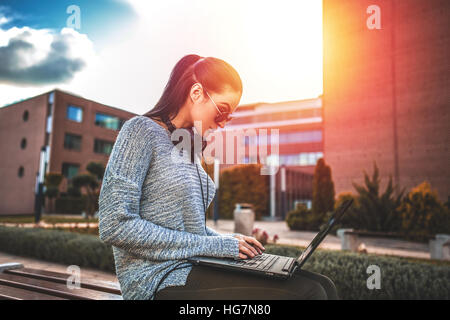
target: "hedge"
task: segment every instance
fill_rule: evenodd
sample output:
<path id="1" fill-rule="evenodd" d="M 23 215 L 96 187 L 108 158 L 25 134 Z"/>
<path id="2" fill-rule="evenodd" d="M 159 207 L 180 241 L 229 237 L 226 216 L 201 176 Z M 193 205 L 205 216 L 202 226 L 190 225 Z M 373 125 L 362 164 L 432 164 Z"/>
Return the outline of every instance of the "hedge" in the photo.
<path id="1" fill-rule="evenodd" d="M 450 263 L 436 260 L 423 261 L 404 258 L 380 256 L 369 254 L 360 254 L 347 252 L 323 250 L 317 250 L 304 265 L 304 269 L 325 275 L 335 282 L 340 299 L 450 299 Z M 55 230 L 45 230 L 37 228 L 30 229 L 0 226 L 0 251 L 69 265 L 73 264 L 83 267 L 89 267 L 114 272 L 114 262 L 111 247 L 105 244 L 96 236 L 79 234 Z M 298 257 L 302 249 L 298 247 L 281 245 L 266 245 L 266 252 L 270 253 L 294 257 Z M 368 290 L 366 282 L 370 275 L 366 271 L 371 264 L 379 267 L 381 271 L 381 289 Z"/>
<path id="2" fill-rule="evenodd" d="M 361 254 L 339 251 L 317 250 L 304 265 L 304 269 L 324 275 L 332 279 L 338 290 L 339 298 L 344 299 L 364 300 L 371 299 L 450 299 L 450 263 L 438 261 L 421 261 L 396 257 L 380 256 L 372 254 Z M 381 289 L 368 290 L 367 285 L 367 280 L 371 274 L 367 274 L 367 269 L 371 264 L 380 267 L 381 277 Z M 294 257 L 299 256 L 301 249 L 297 247 L 281 246 L 266 246 L 267 252 Z"/>
<path id="3" fill-rule="evenodd" d="M 115 272 L 114 261 L 111 246 L 104 243 L 96 236 L 58 230 L 47 230 L 40 228 L 26 228 L 8 227 L 0 226 L 0 251 L 17 255 L 70 265 L 74 264 L 83 267 L 93 268 L 106 271 Z"/>

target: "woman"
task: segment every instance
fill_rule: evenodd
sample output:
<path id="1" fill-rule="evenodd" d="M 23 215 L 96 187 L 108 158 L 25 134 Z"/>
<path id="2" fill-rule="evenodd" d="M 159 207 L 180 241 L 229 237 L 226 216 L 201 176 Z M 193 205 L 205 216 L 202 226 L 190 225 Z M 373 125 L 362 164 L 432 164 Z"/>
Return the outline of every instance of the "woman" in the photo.
<path id="1" fill-rule="evenodd" d="M 99 198 L 99 234 L 102 241 L 112 245 L 116 272 L 124 299 L 298 299 L 306 298 L 319 299 L 336 298 L 336 291 L 331 281 L 323 276 L 302 271 L 287 281 L 266 279 L 239 273 L 232 273 L 193 265 L 185 259 L 195 256 L 225 257 L 247 259 L 263 253 L 264 247 L 254 238 L 238 234 L 222 235 L 206 227 L 205 212 L 215 195 L 214 182 L 199 164 L 199 158 L 192 157 L 189 162 L 174 161 L 171 134 L 176 128 L 194 128 L 202 138 L 219 126 L 223 128 L 230 115 L 238 106 L 242 93 L 242 82 L 237 72 L 225 61 L 211 57 L 203 58 L 197 55 L 186 55 L 175 65 L 161 98 L 152 110 L 141 116 L 136 116 L 126 121 L 119 133 L 110 156 L 105 172 Z M 206 189 L 206 195 L 203 185 L 212 186 Z"/>

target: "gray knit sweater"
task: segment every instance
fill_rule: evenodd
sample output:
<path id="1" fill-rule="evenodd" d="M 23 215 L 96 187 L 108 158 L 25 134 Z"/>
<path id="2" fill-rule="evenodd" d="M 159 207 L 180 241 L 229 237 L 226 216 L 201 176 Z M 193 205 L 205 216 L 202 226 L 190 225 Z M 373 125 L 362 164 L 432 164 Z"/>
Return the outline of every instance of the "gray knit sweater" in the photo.
<path id="1" fill-rule="evenodd" d="M 222 235 L 205 226 L 204 210 L 196 165 L 191 163 L 172 161 L 171 149 L 176 148 L 171 141 L 169 132 L 150 118 L 143 116 L 135 116 L 125 122 L 118 135 L 106 167 L 99 198 L 99 236 L 102 241 L 112 245 L 116 272 L 124 299 L 147 299 L 151 298 L 160 279 L 175 267 L 184 265 L 189 267 L 172 271 L 159 286 L 158 291 L 169 286 L 184 286 L 192 267 L 185 259 L 192 256 L 239 257 L 238 240 L 230 235 Z M 196 162 L 202 179 L 204 196 L 208 207 L 215 195 L 214 181 L 206 174 L 196 156 Z M 206 196 L 206 179 L 209 179 L 209 194 Z M 184 153 L 179 153 L 182 158 Z"/>

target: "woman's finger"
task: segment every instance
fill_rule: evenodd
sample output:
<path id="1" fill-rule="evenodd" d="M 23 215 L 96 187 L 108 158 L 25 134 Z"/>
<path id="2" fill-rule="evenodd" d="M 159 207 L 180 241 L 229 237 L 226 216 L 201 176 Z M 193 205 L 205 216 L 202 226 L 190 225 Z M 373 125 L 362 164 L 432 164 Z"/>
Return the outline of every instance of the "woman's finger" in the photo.
<path id="1" fill-rule="evenodd" d="M 242 259 L 247 259 L 247 256 L 241 253 L 239 253 L 239 257 Z"/>
<path id="2" fill-rule="evenodd" d="M 241 240 L 239 244 L 239 251 L 243 253 L 249 257 L 253 257 L 254 254 L 252 252 L 248 247 L 248 246 L 244 240 Z"/>
<path id="3" fill-rule="evenodd" d="M 242 242 L 243 245 L 247 250 L 249 252 L 251 257 L 253 257 L 253 256 L 258 254 L 255 248 L 249 244 L 244 240 Z"/>
<path id="4" fill-rule="evenodd" d="M 239 254 L 242 259 L 246 259 L 249 258 L 249 253 L 245 251 L 245 248 L 241 247 L 238 249 L 240 250 Z"/>
<path id="5" fill-rule="evenodd" d="M 251 244 L 253 248 L 254 247 L 257 250 L 259 254 L 262 254 L 262 250 L 258 244 L 257 240 L 253 238 L 250 238 L 247 242 Z"/>
<path id="6" fill-rule="evenodd" d="M 245 240 L 250 243 L 251 243 L 253 247 L 257 248 L 260 252 L 261 253 L 265 250 L 264 246 L 257 240 L 255 238 L 251 237 L 246 237 Z"/>

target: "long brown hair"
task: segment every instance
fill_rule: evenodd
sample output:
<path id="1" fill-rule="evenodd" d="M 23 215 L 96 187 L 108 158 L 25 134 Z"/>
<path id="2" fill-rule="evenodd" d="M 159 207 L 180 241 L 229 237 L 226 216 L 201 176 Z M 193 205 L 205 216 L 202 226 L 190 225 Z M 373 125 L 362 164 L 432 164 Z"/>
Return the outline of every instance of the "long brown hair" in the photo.
<path id="1" fill-rule="evenodd" d="M 242 93 L 243 88 L 241 78 L 235 69 L 229 64 L 223 60 L 212 57 L 203 57 L 193 54 L 185 56 L 177 62 L 170 75 L 169 80 L 165 87 L 161 97 L 153 109 L 142 115 L 151 118 L 166 120 L 172 120 L 176 116 L 188 97 L 190 90 L 196 79 L 203 85 L 208 92 L 222 93 L 226 86 L 230 86 L 234 91 Z"/>

